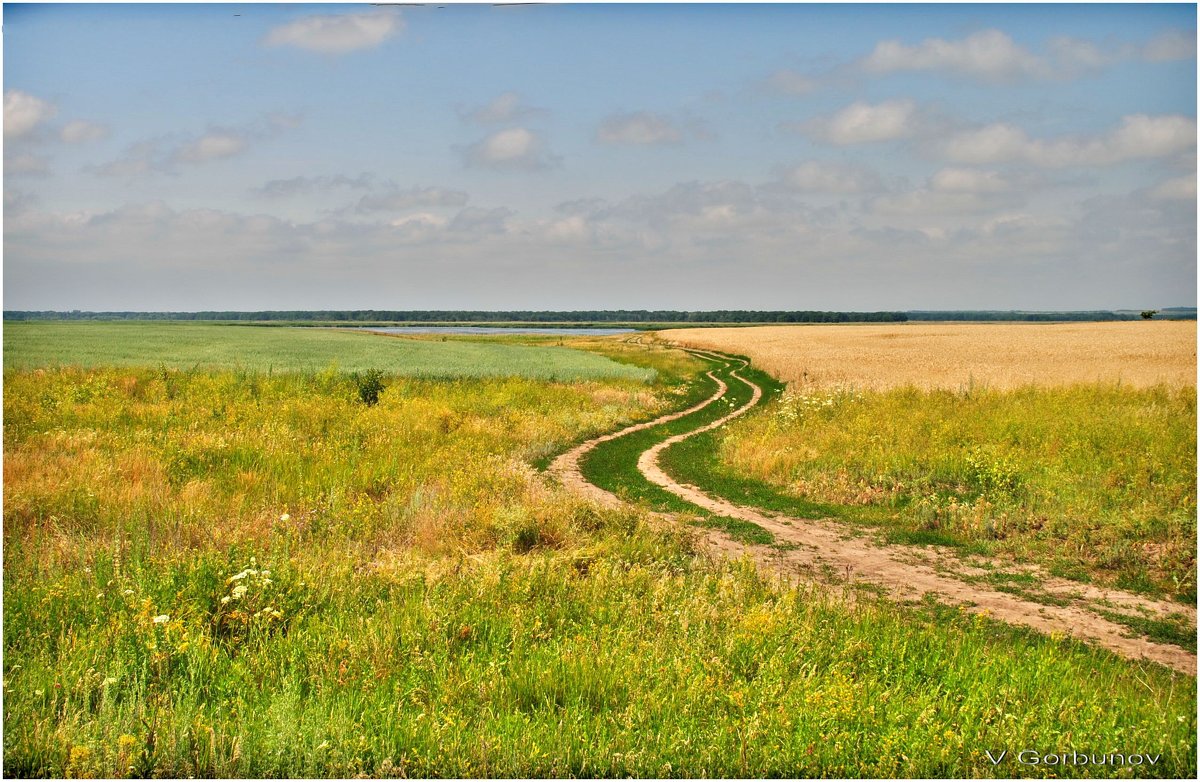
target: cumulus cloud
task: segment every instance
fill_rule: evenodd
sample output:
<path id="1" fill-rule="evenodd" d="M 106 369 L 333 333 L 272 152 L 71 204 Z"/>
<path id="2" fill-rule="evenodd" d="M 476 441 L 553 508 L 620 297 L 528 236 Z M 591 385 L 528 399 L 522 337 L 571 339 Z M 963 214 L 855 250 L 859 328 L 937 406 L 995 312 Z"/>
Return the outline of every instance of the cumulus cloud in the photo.
<path id="1" fill-rule="evenodd" d="M 10 155 L 6 155 L 4 159 L 4 175 L 44 176 L 49 173 L 48 161 L 45 157 L 29 153 L 15 153 Z"/>
<path id="2" fill-rule="evenodd" d="M 932 191 L 951 193 L 995 193 L 1004 192 L 1014 189 L 1014 183 L 1004 175 L 996 171 L 979 169 L 950 167 L 939 170 L 930 179 L 929 186 Z"/>
<path id="3" fill-rule="evenodd" d="M 119 157 L 106 163 L 89 167 L 88 170 L 98 176 L 107 177 L 130 178 L 166 171 L 168 156 L 164 155 L 162 141 L 158 139 L 137 142 L 128 146 Z"/>
<path id="4" fill-rule="evenodd" d="M 806 133 L 812 137 L 831 144 L 842 145 L 887 141 L 912 136 L 917 130 L 917 105 L 910 99 L 894 99 L 875 104 L 858 101 L 831 115 L 792 128 Z"/>
<path id="5" fill-rule="evenodd" d="M 303 176 L 268 181 L 253 191 L 257 194 L 272 198 L 281 198 L 320 192 L 327 192 L 342 188 L 351 189 L 370 189 L 373 185 L 373 178 L 370 174 L 365 173 L 353 178 L 343 175 L 307 177 Z"/>
<path id="6" fill-rule="evenodd" d="M 16 139 L 27 135 L 40 125 L 52 117 L 56 112 L 54 105 L 37 97 L 16 89 L 8 89 L 4 95 L 3 137 L 7 139 Z"/>
<path id="7" fill-rule="evenodd" d="M 350 14 L 317 15 L 307 16 L 271 29 L 262 41 L 267 46 L 289 46 L 325 54 L 343 54 L 357 50 L 374 48 L 402 30 L 403 22 L 399 14 L 388 8 L 374 11 Z"/>
<path id="8" fill-rule="evenodd" d="M 960 191 L 940 189 L 931 185 L 906 192 L 885 196 L 872 201 L 869 208 L 874 214 L 928 217 L 938 215 L 961 215 L 991 213 L 1000 208 L 1015 206 L 1023 203 L 1024 199 L 1017 194 L 980 191 Z"/>
<path id="9" fill-rule="evenodd" d="M 907 45 L 896 39 L 879 42 L 871 53 L 854 64 L 853 68 L 868 75 L 883 75 L 902 72 L 936 72 L 959 78 L 971 78 L 988 83 L 1010 83 L 1028 80 L 1069 79 L 1096 72 L 1115 63 L 1139 59 L 1152 62 L 1190 59 L 1196 56 L 1195 34 L 1191 31 L 1168 30 L 1141 45 L 1108 41 L 1102 44 L 1090 40 L 1061 36 L 1050 39 L 1043 53 L 1036 53 L 1017 43 L 1000 29 L 978 31 L 958 41 L 932 37 L 914 45 Z"/>
<path id="10" fill-rule="evenodd" d="M 130 178 L 158 173 L 174 173 L 179 165 L 198 165 L 231 158 L 242 154 L 255 144 L 274 138 L 289 129 L 296 127 L 302 119 L 298 116 L 279 113 L 273 113 L 253 122 L 233 127 L 211 127 L 200 135 L 182 138 L 178 135 L 142 140 L 127 147 L 120 157 L 107 163 L 88 168 L 95 175 Z"/>
<path id="11" fill-rule="evenodd" d="M 103 139 L 107 137 L 110 129 L 106 125 L 80 120 L 74 120 L 64 125 L 59 134 L 60 139 L 67 143 L 81 143 Z"/>
<path id="12" fill-rule="evenodd" d="M 848 164 L 817 161 L 807 161 L 802 163 L 778 170 L 778 184 L 784 188 L 795 192 L 808 193 L 851 194 L 879 191 L 884 187 L 879 174 L 863 167 Z"/>
<path id="13" fill-rule="evenodd" d="M 417 207 L 450 207 L 466 205 L 469 196 L 464 192 L 435 187 L 402 190 L 395 189 L 363 196 L 355 208 L 357 212 L 364 214 L 392 211 L 400 211 Z"/>
<path id="14" fill-rule="evenodd" d="M 448 230 L 455 233 L 476 236 L 496 235 L 505 233 L 507 229 L 507 221 L 515 213 L 504 207 L 491 208 L 467 207 L 459 212 L 448 224 Z"/>
<path id="15" fill-rule="evenodd" d="M 908 71 L 939 71 L 972 76 L 993 81 L 1002 81 L 1046 75 L 1046 64 L 1042 59 L 1014 42 L 1008 35 L 999 30 L 992 29 L 974 33 L 961 40 L 951 41 L 939 38 L 930 38 L 916 45 L 908 46 L 897 40 L 882 41 L 858 65 L 864 72 L 877 75 Z"/>
<path id="16" fill-rule="evenodd" d="M 1197 53 L 1196 44 L 1196 37 L 1194 31 L 1176 30 L 1170 30 L 1162 33 L 1149 41 L 1142 49 L 1141 55 L 1145 60 L 1153 62 L 1194 59 Z"/>
<path id="17" fill-rule="evenodd" d="M 510 91 L 501 94 L 485 105 L 466 111 L 460 111 L 460 116 L 463 120 L 483 125 L 520 121 L 544 114 L 546 110 L 527 105 L 517 92 Z"/>
<path id="18" fill-rule="evenodd" d="M 1195 120 L 1181 115 L 1151 115 L 1137 114 L 1123 117 L 1119 126 L 1101 136 L 1080 136 L 1047 140 L 1030 138 L 1023 129 L 1007 123 L 997 123 L 955 134 L 943 143 L 942 150 L 946 158 L 955 162 L 977 164 L 1019 162 L 1045 167 L 1098 166 L 1117 164 L 1128 160 L 1164 157 L 1194 149 L 1197 129 Z"/>
<path id="19" fill-rule="evenodd" d="M 819 86 L 817 81 L 813 78 L 804 74 L 788 69 L 780 69 L 772 74 L 766 81 L 766 86 L 771 90 L 788 95 L 806 95 L 816 90 Z"/>
<path id="20" fill-rule="evenodd" d="M 244 151 L 248 144 L 247 138 L 241 133 L 230 131 L 216 131 L 207 133 L 189 142 L 180 145 L 172 154 L 172 159 L 177 162 L 198 163 L 232 157 Z"/>
<path id="21" fill-rule="evenodd" d="M 1192 174 L 1167 180 L 1153 187 L 1149 192 L 1149 196 L 1156 200 L 1195 200 L 1197 196 L 1197 178 Z"/>
<path id="22" fill-rule="evenodd" d="M 677 144 L 683 140 L 684 134 L 671 119 L 662 115 L 645 111 L 611 115 L 600 124 L 596 134 L 596 140 L 602 144 L 644 146 Z"/>
<path id="23" fill-rule="evenodd" d="M 508 170 L 536 170 L 550 168 L 558 165 L 561 161 L 547 151 L 544 142 L 539 135 L 525 128 L 517 127 L 498 131 L 473 144 L 464 147 L 460 151 L 467 166 Z"/>

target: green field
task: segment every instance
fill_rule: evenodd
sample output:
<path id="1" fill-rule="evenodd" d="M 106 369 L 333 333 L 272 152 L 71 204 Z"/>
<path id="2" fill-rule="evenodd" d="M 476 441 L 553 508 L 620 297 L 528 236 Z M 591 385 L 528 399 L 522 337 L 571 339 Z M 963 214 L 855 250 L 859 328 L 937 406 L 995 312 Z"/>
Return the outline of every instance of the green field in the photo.
<path id="1" fill-rule="evenodd" d="M 460 340 L 414 339 L 313 328 L 270 328 L 163 322 L 17 322 L 4 325 L 4 363 L 6 370 L 56 366 L 164 366 L 170 368 L 237 368 L 265 371 L 320 371 L 331 367 L 345 371 L 379 369 L 391 374 L 420 377 L 518 376 L 559 380 L 611 377 L 649 379 L 652 372 L 620 364 L 587 352 L 551 346 L 535 347 L 491 341 L 485 343 Z"/>
<path id="2" fill-rule="evenodd" d="M 789 588 L 744 562 L 712 562 L 686 527 L 667 526 L 641 508 L 603 509 L 573 496 L 530 467 L 584 438 L 681 407 L 705 392 L 695 359 L 610 339 L 577 342 L 597 347 L 627 375 L 547 382 L 536 377 L 449 377 L 455 365 L 390 366 L 378 404 L 365 406 L 348 371 L 368 364 L 297 364 L 297 339 L 284 329 L 279 355 L 261 352 L 254 367 L 239 359 L 246 329 L 209 326 L 193 350 L 226 357 L 224 369 L 185 359 L 178 370 L 155 358 L 137 366 L 31 368 L 35 332 L 6 327 L 4 391 L 4 773 L 9 776 L 693 776 L 1120 776 L 1119 767 L 992 766 L 985 751 L 1140 752 L 1159 756 L 1140 775 L 1190 778 L 1196 772 L 1196 680 L 1151 663 L 1132 662 L 1069 640 L 1026 632 L 931 603 L 896 605 L 860 595 L 850 604 L 837 592 Z M 465 343 L 329 335 L 363 345 L 420 345 L 428 362 Z M 126 324 L 69 324 L 78 344 L 104 345 L 106 332 L 131 343 Z"/>

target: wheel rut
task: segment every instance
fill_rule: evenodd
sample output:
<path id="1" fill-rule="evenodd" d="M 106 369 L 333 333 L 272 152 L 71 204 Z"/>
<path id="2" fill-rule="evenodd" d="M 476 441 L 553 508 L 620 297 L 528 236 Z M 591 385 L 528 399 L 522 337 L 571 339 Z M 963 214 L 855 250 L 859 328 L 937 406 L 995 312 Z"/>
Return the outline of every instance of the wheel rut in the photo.
<path id="1" fill-rule="evenodd" d="M 761 387 L 737 373 L 747 362 L 711 351 L 688 351 L 711 361 L 725 362 L 729 377 L 751 389 L 751 399 L 726 415 L 686 432 L 667 437 L 640 453 L 636 467 L 649 482 L 710 513 L 750 522 L 772 533 L 783 546 L 766 546 L 742 543 L 716 530 L 705 530 L 700 537 L 715 555 L 732 558 L 748 555 L 761 565 L 793 582 L 830 582 L 834 580 L 867 585 L 897 601 L 918 601 L 928 596 L 1008 623 L 1025 626 L 1052 636 L 1069 636 L 1082 639 L 1132 659 L 1147 659 L 1195 676 L 1197 655 L 1177 646 L 1130 635 L 1130 629 L 1101 615 L 1098 610 L 1157 618 L 1184 613 L 1195 626 L 1196 608 L 1053 578 L 1042 578 L 1042 587 L 1055 604 L 1042 603 L 966 580 L 988 573 L 929 547 L 879 544 L 830 519 L 817 520 L 797 518 L 731 503 L 698 487 L 678 481 L 663 469 L 660 456 L 674 444 L 721 426 L 753 409 L 764 397 Z M 730 386 L 712 370 L 706 374 L 718 384 L 711 397 L 687 409 L 589 440 L 556 457 L 549 469 L 564 486 L 607 506 L 621 506 L 622 499 L 587 480 L 579 465 L 599 444 L 691 415 L 726 398 Z"/>

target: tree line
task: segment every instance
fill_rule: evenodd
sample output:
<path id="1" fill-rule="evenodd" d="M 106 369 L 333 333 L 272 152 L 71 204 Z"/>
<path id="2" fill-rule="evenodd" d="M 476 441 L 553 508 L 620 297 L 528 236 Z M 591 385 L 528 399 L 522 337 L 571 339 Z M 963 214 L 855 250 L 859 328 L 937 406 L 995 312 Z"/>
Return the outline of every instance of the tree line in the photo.
<path id="1" fill-rule="evenodd" d="M 483 322 L 571 323 L 829 323 L 855 322 L 900 322 L 908 319 L 903 312 L 771 311 L 726 310 L 711 311 L 635 310 L 551 311 L 440 311 L 436 310 L 402 311 L 367 310 L 339 311 L 296 310 L 244 312 L 229 311 L 163 312 L 5 311 L 5 320 L 159 320 L 248 321 L 377 322 L 381 321 L 478 323 Z"/>

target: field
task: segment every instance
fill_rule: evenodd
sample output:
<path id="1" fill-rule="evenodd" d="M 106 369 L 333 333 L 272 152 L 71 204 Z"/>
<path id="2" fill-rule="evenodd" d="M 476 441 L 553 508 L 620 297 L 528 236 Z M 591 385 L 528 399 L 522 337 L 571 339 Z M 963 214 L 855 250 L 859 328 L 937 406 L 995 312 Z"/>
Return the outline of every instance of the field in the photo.
<path id="1" fill-rule="evenodd" d="M 95 345 L 111 366 L 64 366 L 69 343 L 47 352 L 46 324 L 5 327 L 4 428 L 4 772 L 11 776 L 984 776 L 1127 775 L 1129 768 L 991 765 L 986 750 L 1141 752 L 1158 757 L 1138 774 L 1188 778 L 1196 769 L 1195 679 L 1150 663 L 1130 661 L 1062 637 L 1034 634 L 931 602 L 898 605 L 861 593 L 847 603 L 838 589 L 793 588 L 746 561 L 723 562 L 707 556 L 694 529 L 653 518 L 642 506 L 602 507 L 571 494 L 531 467 L 585 438 L 680 407 L 705 394 L 699 362 L 674 351 L 613 340 L 579 340 L 597 374 L 550 380 L 538 373 L 544 353 L 575 352 L 529 345 L 530 361 L 488 377 L 467 377 L 459 343 L 345 335 L 368 358 L 307 364 L 312 348 L 298 330 L 264 329 L 276 342 L 251 365 L 239 359 L 250 329 L 211 326 L 197 346 L 229 361 L 183 359 L 180 366 L 127 354 L 124 325 L 73 324 L 74 343 Z M 373 365 L 388 372 L 377 405 L 364 405 L 350 371 Z"/>
<path id="2" fill-rule="evenodd" d="M 525 377 L 566 380 L 605 377 L 651 378 L 648 370 L 621 365 L 590 353 L 567 348 L 535 350 L 518 344 L 456 340 L 439 341 L 440 337 L 402 338 L 319 328 L 254 327 L 192 323 L 136 322 L 91 322 L 7 323 L 4 329 L 4 368 L 131 366 L 161 366 L 178 369 L 205 368 L 232 368 L 270 372 L 338 370 L 344 371 L 379 370 L 416 377 L 475 377 L 517 375 Z"/>
<path id="3" fill-rule="evenodd" d="M 688 446 L 694 460 L 709 455 L 714 479 L 749 480 L 780 494 L 820 506 L 824 513 L 887 530 L 892 540 L 940 543 L 1004 561 L 1037 563 L 1055 575 L 1194 601 L 1196 585 L 1196 408 L 1194 348 L 1195 324 L 1131 323 L 1058 326 L 970 325 L 909 328 L 853 327 L 840 332 L 801 326 L 784 333 L 775 328 L 662 333 L 664 337 L 698 343 L 742 344 L 742 351 L 793 380 L 782 399 L 715 436 Z M 1009 386 L 1027 371 L 1011 369 L 1014 353 L 993 347 L 1007 333 L 1024 345 L 1039 345 L 1034 363 L 1045 363 L 1037 385 Z M 943 388 L 907 385 L 916 367 L 930 366 Z M 1098 357 L 1109 351 L 1122 357 L 1119 384 L 1113 369 L 1105 373 Z M 899 351 L 894 379 L 885 375 L 883 357 Z M 972 345 L 961 362 L 952 365 L 945 352 Z M 848 354 L 836 362 L 823 356 L 835 354 L 841 338 Z M 1090 330 L 1094 342 L 1086 352 L 1080 347 Z M 1091 374 L 1104 379 L 1094 383 L 1077 382 Z"/>
<path id="4" fill-rule="evenodd" d="M 1042 386 L 1102 382 L 1142 388 L 1155 385 L 1194 386 L 1196 381 L 1196 322 L 1141 322 L 1038 324 L 927 324 L 775 326 L 744 328 L 683 329 L 664 331 L 662 337 L 688 345 L 748 355 L 757 367 L 792 385 L 793 390 L 811 387 L 822 388 L 885 389 L 909 386 L 924 389 L 1012 389 L 1033 385 Z"/>

